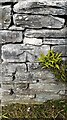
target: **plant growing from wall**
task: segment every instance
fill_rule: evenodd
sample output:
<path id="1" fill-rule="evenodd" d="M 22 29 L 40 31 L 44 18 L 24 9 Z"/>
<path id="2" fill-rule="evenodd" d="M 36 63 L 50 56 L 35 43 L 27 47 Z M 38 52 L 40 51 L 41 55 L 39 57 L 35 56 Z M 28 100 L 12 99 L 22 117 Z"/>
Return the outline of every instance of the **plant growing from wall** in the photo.
<path id="1" fill-rule="evenodd" d="M 44 67 L 45 69 L 48 68 L 49 69 L 55 74 L 56 78 L 60 79 L 64 81 L 66 81 L 66 77 L 65 72 L 66 74 L 65 70 L 66 72 L 66 67 L 63 63 L 62 58 L 62 53 L 56 53 L 52 50 L 49 50 L 47 55 L 45 55 L 42 53 L 40 54 L 40 58 L 38 58 L 38 60 L 40 63 L 43 69 Z"/>

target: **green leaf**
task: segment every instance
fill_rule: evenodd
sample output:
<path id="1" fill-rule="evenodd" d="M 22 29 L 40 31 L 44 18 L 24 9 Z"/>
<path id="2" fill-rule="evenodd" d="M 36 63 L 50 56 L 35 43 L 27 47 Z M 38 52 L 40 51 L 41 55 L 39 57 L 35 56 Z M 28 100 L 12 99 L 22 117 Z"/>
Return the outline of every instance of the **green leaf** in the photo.
<path id="1" fill-rule="evenodd" d="M 56 68 L 59 70 L 60 70 L 59 66 L 60 65 L 56 64 Z"/>

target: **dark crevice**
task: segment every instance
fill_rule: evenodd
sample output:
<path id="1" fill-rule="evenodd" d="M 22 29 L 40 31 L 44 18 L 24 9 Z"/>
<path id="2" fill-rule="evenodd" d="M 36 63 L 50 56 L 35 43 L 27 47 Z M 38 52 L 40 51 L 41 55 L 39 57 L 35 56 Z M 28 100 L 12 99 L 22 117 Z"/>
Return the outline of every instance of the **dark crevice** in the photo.
<path id="1" fill-rule="evenodd" d="M 13 3 L 11 3 L 11 22 L 8 28 L 12 26 L 13 24 L 14 26 L 13 17 Z"/>
<path id="2" fill-rule="evenodd" d="M 13 42 L 15 43 L 11 42 L 2 43 L 2 45 L 13 44 L 23 44 L 23 41 L 19 42 Z"/>
<path id="3" fill-rule="evenodd" d="M 46 27 L 36 28 L 29 27 L 31 28 L 27 27 L 24 28 L 27 29 L 32 30 L 30 29 L 39 30 L 43 30 L 41 29 L 50 30 L 60 30 L 64 28 L 64 26 L 60 27 L 62 28 L 50 28 Z"/>
<path id="4" fill-rule="evenodd" d="M 5 2 L 1 3 L 2 5 L 3 6 L 10 5 L 14 2 Z"/>
<path id="5" fill-rule="evenodd" d="M 14 91 L 11 87 L 10 91 L 10 95 L 13 95 L 14 93 Z"/>
<path id="6" fill-rule="evenodd" d="M 16 80 L 15 79 L 15 75 L 17 71 L 17 68 L 12 74 L 12 81 Z"/>
<path id="7" fill-rule="evenodd" d="M 26 69 L 28 73 L 28 66 L 26 62 Z"/>

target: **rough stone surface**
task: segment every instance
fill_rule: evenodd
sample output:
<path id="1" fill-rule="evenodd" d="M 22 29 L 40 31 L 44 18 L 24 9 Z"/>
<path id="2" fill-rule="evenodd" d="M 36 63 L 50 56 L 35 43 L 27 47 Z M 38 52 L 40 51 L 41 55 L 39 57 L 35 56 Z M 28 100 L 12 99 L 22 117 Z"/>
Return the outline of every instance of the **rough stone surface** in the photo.
<path id="1" fill-rule="evenodd" d="M 33 103 L 38 102 L 44 102 L 48 100 L 55 99 L 62 99 L 67 97 L 67 84 L 57 80 L 57 79 L 54 74 L 52 74 L 50 70 L 42 69 L 38 61 L 38 57 L 40 57 L 40 53 L 42 52 L 46 55 L 50 49 L 54 49 L 55 52 L 62 52 L 62 58 L 65 64 L 66 64 L 67 60 L 67 23 L 66 17 L 67 13 L 67 0 L 16 0 L 0 0 L 0 104 L 5 105 L 9 103 L 24 103 L 24 104 L 29 102 Z M 1 106 L 0 105 L 0 110 L 1 108 Z"/>
<path id="2" fill-rule="evenodd" d="M 18 31 L 23 30 L 25 29 L 21 27 L 19 27 L 12 25 L 12 26 L 8 28 L 11 30 L 20 30 Z"/>
<path id="3" fill-rule="evenodd" d="M 26 13 L 35 14 L 39 15 L 37 14 L 45 15 L 49 14 L 56 15 L 65 15 L 65 11 L 66 13 L 65 9 L 61 8 L 57 8 L 53 7 L 55 8 L 49 7 L 48 8 L 44 6 L 46 5 L 35 2 L 32 2 L 32 0 L 29 4 L 27 1 L 27 4 L 24 4 L 23 0 L 22 2 L 18 2 L 15 6 L 14 4 L 14 11 L 18 13 Z"/>
<path id="4" fill-rule="evenodd" d="M 47 38 L 62 38 L 67 37 L 67 28 L 62 28 L 64 29 L 56 30 L 52 30 L 40 29 L 42 30 L 38 29 L 40 30 L 31 29 L 27 29 L 25 32 L 25 36 L 28 37 L 32 37 L 30 38 L 36 37 L 36 38 L 40 37 Z"/>
<path id="5" fill-rule="evenodd" d="M 0 34 L 0 43 L 10 43 L 21 42 L 22 40 L 22 32 L 14 31 L 3 30 L 3 32 L 1 29 Z"/>
<path id="6" fill-rule="evenodd" d="M 39 3 L 35 5 L 38 5 L 36 7 L 40 5 L 44 5 L 45 6 L 46 5 L 51 6 L 55 6 L 64 7 L 67 1 L 67 0 L 54 0 L 56 1 L 53 0 L 49 1 L 51 0 L 46 1 L 48 0 L 31 0 L 33 1 L 29 0 L 22 0 L 24 1 L 20 0 L 16 0 L 21 3 L 22 3 L 22 4 L 24 8 L 28 8 L 32 6 L 33 2 L 37 2 Z"/>
<path id="7" fill-rule="evenodd" d="M 42 45 L 42 39 L 32 38 L 24 38 L 24 44 L 28 44 L 37 45 Z"/>
<path id="8" fill-rule="evenodd" d="M 35 15 L 31 15 L 19 14 L 15 14 L 13 18 L 14 18 L 14 24 L 18 26 L 19 25 L 23 26 L 21 27 L 23 28 L 27 28 L 25 27 L 32 28 L 40 28 L 44 27 L 49 28 L 62 28 L 64 25 L 65 20 L 62 18 L 54 17 L 50 15 L 51 16 L 47 16 Z"/>
<path id="9" fill-rule="evenodd" d="M 2 29 L 4 29 L 8 28 L 11 22 L 11 9 L 10 5 L 6 5 L 8 6 L 0 6 L 0 15 L 1 13 L 0 18 L 0 29 L 4 28 Z"/>
<path id="10" fill-rule="evenodd" d="M 48 45 L 38 46 L 40 47 L 33 46 L 29 45 L 31 46 L 23 44 L 22 44 L 10 44 L 6 45 L 3 45 L 2 48 L 2 59 L 7 62 L 25 62 L 26 60 L 32 62 L 34 62 L 37 58 L 38 57 L 39 57 L 41 52 L 44 52 L 44 54 L 48 54 L 47 53 L 50 48 Z"/>
<path id="11" fill-rule="evenodd" d="M 0 0 L 0 3 L 11 2 L 17 2 L 17 0 Z"/>
<path id="12" fill-rule="evenodd" d="M 52 48 L 55 52 L 62 53 L 62 56 L 67 56 L 67 45 L 60 45 L 56 46 L 53 46 Z"/>
<path id="13" fill-rule="evenodd" d="M 50 45 L 58 44 L 56 45 L 60 44 L 64 45 L 62 44 L 67 44 L 67 41 L 64 39 L 59 39 L 55 38 L 57 39 L 50 38 L 52 39 L 46 38 L 43 39 L 43 44 L 52 44 Z"/>

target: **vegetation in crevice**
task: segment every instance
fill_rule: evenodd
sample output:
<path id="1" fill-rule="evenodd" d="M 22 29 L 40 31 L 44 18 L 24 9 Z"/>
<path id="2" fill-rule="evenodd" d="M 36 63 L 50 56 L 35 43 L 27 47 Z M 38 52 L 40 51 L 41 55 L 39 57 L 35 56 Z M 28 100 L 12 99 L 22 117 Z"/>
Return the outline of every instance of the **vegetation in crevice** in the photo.
<path id="1" fill-rule="evenodd" d="M 43 69 L 50 69 L 54 74 L 58 80 L 62 80 L 66 82 L 67 81 L 66 77 L 67 79 L 67 65 L 63 63 L 62 57 L 62 53 L 57 53 L 59 52 L 55 53 L 53 50 L 49 50 L 47 55 L 45 55 L 42 53 L 41 53 L 39 58 L 38 59 L 38 60 L 40 63 Z"/>

